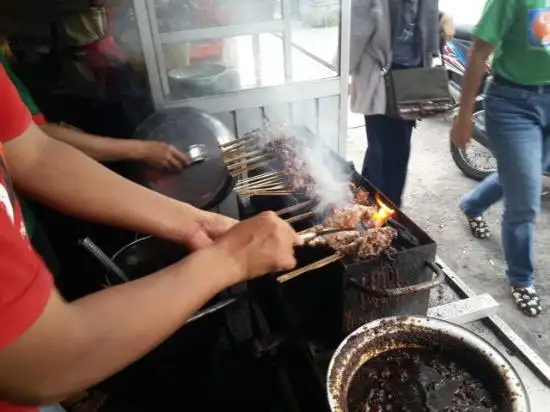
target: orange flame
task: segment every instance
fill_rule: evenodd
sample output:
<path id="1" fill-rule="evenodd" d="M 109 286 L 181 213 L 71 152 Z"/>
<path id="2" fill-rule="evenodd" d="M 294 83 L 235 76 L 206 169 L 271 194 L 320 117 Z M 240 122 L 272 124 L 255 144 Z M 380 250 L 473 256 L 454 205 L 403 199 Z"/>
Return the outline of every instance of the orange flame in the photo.
<path id="1" fill-rule="evenodd" d="M 382 227 L 386 222 L 389 219 L 395 214 L 395 210 L 390 207 L 383 202 L 378 193 L 375 194 L 375 199 L 379 207 L 378 211 L 371 217 L 375 227 Z"/>

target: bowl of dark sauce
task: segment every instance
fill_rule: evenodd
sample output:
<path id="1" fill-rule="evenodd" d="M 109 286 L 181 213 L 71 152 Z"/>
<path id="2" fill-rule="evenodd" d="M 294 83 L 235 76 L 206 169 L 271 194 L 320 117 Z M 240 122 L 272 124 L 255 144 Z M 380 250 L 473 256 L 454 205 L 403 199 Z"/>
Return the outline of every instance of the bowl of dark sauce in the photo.
<path id="1" fill-rule="evenodd" d="M 327 373 L 327 390 L 331 410 L 335 412 L 376 412 L 389 411 L 414 412 L 529 412 L 530 408 L 524 385 L 513 367 L 496 348 L 479 336 L 460 326 L 441 320 L 424 317 L 391 317 L 374 321 L 361 327 L 348 336 L 340 345 L 333 356 Z"/>

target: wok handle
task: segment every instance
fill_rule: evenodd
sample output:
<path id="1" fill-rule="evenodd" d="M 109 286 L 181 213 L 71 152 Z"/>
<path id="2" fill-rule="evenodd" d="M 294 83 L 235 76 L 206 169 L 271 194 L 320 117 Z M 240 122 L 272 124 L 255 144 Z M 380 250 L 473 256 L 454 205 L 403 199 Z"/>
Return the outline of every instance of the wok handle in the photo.
<path id="1" fill-rule="evenodd" d="M 405 295 L 416 293 L 431 289 L 443 283 L 445 279 L 445 275 L 443 272 L 435 263 L 426 261 L 425 264 L 437 275 L 433 279 L 419 284 L 391 289 L 371 289 L 362 285 L 354 279 L 348 278 L 347 280 L 351 286 L 359 290 L 363 293 L 370 296 L 381 298 L 395 297 Z"/>
<path id="2" fill-rule="evenodd" d="M 223 309 L 232 304 L 237 302 L 240 296 L 236 297 L 230 298 L 215 304 L 197 312 L 186 321 L 185 324 L 188 324 L 209 315 L 217 312 Z"/>
<path id="3" fill-rule="evenodd" d="M 187 158 L 189 163 L 185 167 L 189 167 L 195 164 L 200 163 L 208 159 L 209 157 L 207 146 L 203 144 L 195 144 L 189 146 L 182 150 L 182 151 Z"/>
<path id="4" fill-rule="evenodd" d="M 102 251 L 90 238 L 86 237 L 86 238 L 78 240 L 78 244 L 86 250 L 100 262 L 105 268 L 113 273 L 123 282 L 129 282 L 129 279 L 121 268 Z"/>

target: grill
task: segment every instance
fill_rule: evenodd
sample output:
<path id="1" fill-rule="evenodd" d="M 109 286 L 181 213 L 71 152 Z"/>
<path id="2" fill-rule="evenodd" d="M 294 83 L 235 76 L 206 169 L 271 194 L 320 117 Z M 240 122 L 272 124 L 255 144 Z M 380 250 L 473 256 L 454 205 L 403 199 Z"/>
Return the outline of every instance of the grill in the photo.
<path id="1" fill-rule="evenodd" d="M 181 354 L 177 349 L 189 335 L 180 338 L 177 333 L 141 363 L 147 366 L 134 368 L 130 378 L 105 383 L 127 410 L 142 411 L 161 410 L 181 403 L 183 408 L 195 407 L 207 411 L 233 407 L 243 411 L 318 411 L 329 411 L 325 389 L 325 377 L 330 358 L 340 342 L 350 331 L 371 320 L 390 315 L 425 315 L 428 309 L 430 289 L 443 281 L 443 277 L 434 264 L 437 244 L 400 210 L 387 222 L 399 232 L 390 250 L 376 258 L 360 261 L 349 258 L 336 261 L 280 284 L 275 277 L 264 277 L 249 283 L 246 299 L 247 310 L 236 314 L 233 306 L 226 308 L 227 317 L 233 316 L 232 322 L 220 327 L 213 345 L 211 336 L 195 335 L 193 344 L 198 348 L 208 344 L 212 350 Z M 268 209 L 276 211 L 308 200 L 289 196 L 260 196 L 249 199 L 233 199 L 239 206 L 239 214 L 243 219 Z M 350 180 L 373 196 L 377 189 L 361 176 L 343 159 L 327 149 L 325 161 L 345 170 Z M 331 249 L 303 247 L 297 250 L 298 266 L 304 266 L 334 254 Z M 236 339 L 232 329 L 239 317 L 251 325 L 253 337 L 244 341 Z M 310 215 L 293 223 L 297 230 L 307 229 L 320 222 L 316 216 Z M 296 209 L 286 216 L 295 216 L 304 212 Z M 195 322 L 215 322 L 209 316 Z M 391 203 L 382 196 L 384 203 Z"/>

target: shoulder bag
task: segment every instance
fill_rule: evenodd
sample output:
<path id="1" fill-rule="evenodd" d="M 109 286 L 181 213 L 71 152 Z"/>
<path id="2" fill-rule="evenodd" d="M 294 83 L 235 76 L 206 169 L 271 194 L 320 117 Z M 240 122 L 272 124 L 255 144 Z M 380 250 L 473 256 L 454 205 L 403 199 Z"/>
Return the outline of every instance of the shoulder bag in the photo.
<path id="1" fill-rule="evenodd" d="M 417 120 L 425 118 L 443 116 L 456 106 L 456 102 L 450 93 L 446 69 L 440 65 L 435 67 L 426 67 L 402 69 L 387 69 L 382 66 L 382 73 L 384 77 L 387 99 L 387 116 L 407 120 Z"/>

